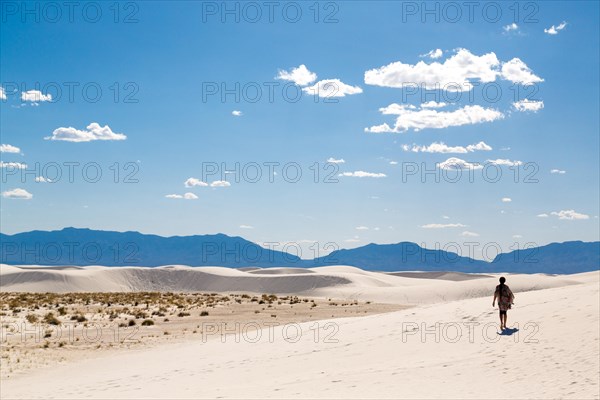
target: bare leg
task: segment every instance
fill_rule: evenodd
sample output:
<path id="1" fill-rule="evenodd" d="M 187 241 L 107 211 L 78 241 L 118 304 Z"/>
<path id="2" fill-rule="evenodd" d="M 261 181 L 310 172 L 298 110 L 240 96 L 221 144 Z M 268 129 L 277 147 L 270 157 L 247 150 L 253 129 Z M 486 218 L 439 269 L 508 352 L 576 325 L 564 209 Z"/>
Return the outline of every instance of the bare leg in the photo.
<path id="1" fill-rule="evenodd" d="M 501 314 L 499 314 L 500 322 L 500 330 L 502 330 L 504 325 L 503 324 L 503 315 Z"/>
<path id="2" fill-rule="evenodd" d="M 503 317 L 503 325 L 506 330 L 507 324 L 506 326 L 507 322 L 507 314 L 504 314 Z"/>

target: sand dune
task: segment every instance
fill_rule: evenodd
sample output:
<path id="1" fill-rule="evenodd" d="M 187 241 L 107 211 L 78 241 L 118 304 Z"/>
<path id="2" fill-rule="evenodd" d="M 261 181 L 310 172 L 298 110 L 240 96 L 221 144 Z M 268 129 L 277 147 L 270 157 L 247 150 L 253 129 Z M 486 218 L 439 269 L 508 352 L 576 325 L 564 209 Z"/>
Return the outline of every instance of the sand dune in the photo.
<path id="1" fill-rule="evenodd" d="M 469 279 L 470 274 L 444 273 L 435 277 L 435 273 L 392 274 L 366 271 L 350 266 L 330 266 L 300 270 L 293 268 L 280 268 L 246 271 L 220 267 L 205 267 L 167 266 L 154 268 L 134 267 L 104 267 L 98 266 L 79 268 L 23 267 L 0 265 L 0 291 L 42 292 L 117 292 L 140 291 L 190 291 L 299 294 L 315 297 L 406 304 L 424 304 L 488 296 L 497 283 L 497 275 L 474 275 Z M 565 286 L 578 283 L 577 275 L 565 276 L 551 276 L 543 274 L 521 275 L 506 275 L 513 291 L 518 292 Z M 421 279 L 429 275 L 429 279 Z"/>
<path id="2" fill-rule="evenodd" d="M 339 267 L 302 276 L 346 277 L 350 283 L 337 281 L 333 287 L 313 289 L 324 294 L 343 288 L 366 293 L 374 287 L 358 286 L 382 284 L 377 290 L 407 292 L 412 299 L 431 298 L 422 305 L 392 313 L 319 322 L 317 331 L 313 322 L 299 325 L 292 330 L 277 326 L 269 336 L 264 329 L 259 341 L 235 340 L 236 334 L 213 340 L 164 346 L 148 351 L 130 351 L 109 357 L 78 362 L 2 382 L 1 393 L 3 398 L 364 398 L 562 398 L 583 399 L 599 397 L 600 349 L 599 272 L 562 277 L 536 275 L 507 277 L 512 287 L 525 288 L 517 294 L 516 305 L 509 315 L 509 327 L 518 328 L 509 335 L 497 335 L 497 311 L 491 308 L 490 287 L 495 277 L 456 282 L 432 279 L 418 279 L 360 272 Z M 438 296 L 442 288 L 461 300 L 441 302 Z M 15 270 L 2 276 L 30 273 Z M 9 288 L 24 283 L 10 283 Z M 485 292 L 483 299 L 475 296 Z M 483 287 L 478 292 L 474 285 Z M 425 292 L 421 297 L 415 291 Z"/>

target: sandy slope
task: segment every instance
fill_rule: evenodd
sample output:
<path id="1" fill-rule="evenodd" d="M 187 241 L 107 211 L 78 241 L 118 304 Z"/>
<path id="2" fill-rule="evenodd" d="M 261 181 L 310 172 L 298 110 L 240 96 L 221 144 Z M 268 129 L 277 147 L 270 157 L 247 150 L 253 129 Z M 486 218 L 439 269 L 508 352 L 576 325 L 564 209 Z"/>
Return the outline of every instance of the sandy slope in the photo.
<path id="1" fill-rule="evenodd" d="M 497 311 L 492 309 L 489 293 L 497 278 L 485 278 L 457 281 L 400 277 L 371 273 L 348 267 L 313 268 L 314 274 L 272 274 L 243 281 L 261 289 L 277 283 L 280 289 L 290 290 L 304 287 L 306 276 L 336 283 L 328 288 L 324 285 L 306 290 L 324 295 L 377 295 L 390 301 L 406 298 L 419 305 L 411 309 L 380 315 L 313 322 L 261 331 L 260 338 L 232 334 L 224 338 L 174 345 L 164 345 L 149 351 L 128 351 L 107 357 L 78 362 L 3 381 L 0 390 L 3 398 L 243 398 L 599 398 L 600 356 L 599 272 L 566 276 L 522 275 L 508 276 L 508 282 L 517 293 L 516 306 L 509 314 L 509 326 L 520 328 L 511 335 L 498 336 L 496 332 Z M 75 282 L 83 288 L 97 273 L 103 285 L 114 284 L 116 270 L 106 275 L 103 268 L 96 268 L 86 279 L 63 275 L 80 273 L 75 270 L 61 272 L 60 279 L 47 280 L 47 276 L 34 271 L 39 282 L 52 282 L 64 290 Z M 190 287 L 209 277 L 221 285 L 230 279 L 240 286 L 241 278 L 248 279 L 247 272 L 202 268 L 199 277 Z M 7 267 L 2 270 L 3 290 L 33 288 L 23 276 L 31 272 Z M 145 282 L 143 272 L 123 269 L 124 273 Z M 171 272 L 184 271 L 187 280 L 192 272 L 176 266 Z M 167 285 L 181 284 L 176 278 Z M 165 269 L 157 277 L 167 278 Z"/>
<path id="2" fill-rule="evenodd" d="M 0 265 L 0 291 L 46 292 L 111 292 L 134 291 L 195 291 L 300 294 L 315 297 L 358 300 L 385 303 L 420 304 L 488 296 L 497 283 L 497 276 L 446 273 L 434 279 L 421 279 L 434 277 L 430 272 L 419 275 L 397 276 L 390 274 L 365 271 L 354 267 L 342 266 L 321 267 L 302 270 L 287 268 L 245 271 L 219 267 L 204 267 L 168 266 L 156 268 L 130 267 L 94 267 L 76 268 L 20 267 Z M 571 276 L 550 276 L 542 274 L 527 275 L 508 275 L 510 287 L 516 292 L 563 286 L 576 283 Z"/>
<path id="3" fill-rule="evenodd" d="M 315 322 L 298 325 L 304 333 L 293 343 L 295 329 L 283 333 L 281 326 L 273 331 L 273 341 L 266 333 L 255 343 L 242 340 L 238 343 L 229 335 L 224 343 L 218 339 L 156 348 L 150 352 L 132 351 L 110 357 L 76 363 L 3 382 L 1 389 L 3 398 L 195 398 L 199 397 L 276 398 L 599 398 L 599 273 L 572 275 L 569 280 L 578 284 L 517 294 L 516 308 L 509 314 L 509 326 L 518 326 L 521 330 L 510 336 L 498 336 L 495 327 L 487 324 L 496 322 L 497 313 L 491 308 L 491 298 L 476 298 L 426 305 L 388 314 L 335 320 L 337 331 L 328 341 L 326 335 L 335 332 L 321 320 L 318 341 L 310 328 Z M 438 327 L 439 342 L 435 337 L 436 322 Z M 423 336 L 423 327 L 431 332 Z M 472 323 L 472 333 L 465 323 Z M 458 326 L 463 336 L 457 338 Z"/>

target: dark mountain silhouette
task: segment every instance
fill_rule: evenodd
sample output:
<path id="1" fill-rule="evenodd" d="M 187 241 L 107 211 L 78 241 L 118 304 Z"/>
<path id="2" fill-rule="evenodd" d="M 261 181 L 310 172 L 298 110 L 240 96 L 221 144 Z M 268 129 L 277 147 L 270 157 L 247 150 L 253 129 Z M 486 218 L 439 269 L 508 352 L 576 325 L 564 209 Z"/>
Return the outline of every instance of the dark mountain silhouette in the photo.
<path id="1" fill-rule="evenodd" d="M 536 273 L 565 274 L 598 270 L 600 267 L 600 242 L 569 241 L 562 243 L 553 243 L 543 246 L 500 254 L 495 258 L 492 264 L 496 270 L 510 272 Z"/>
<path id="2" fill-rule="evenodd" d="M 390 272 L 395 271 L 417 270 L 424 271 L 437 271 L 480 272 L 487 271 L 488 262 L 460 256 L 458 254 L 441 250 L 431 250 L 423 248 L 413 242 L 402 242 L 395 244 L 371 244 L 353 249 L 345 249 L 334 251 L 330 255 L 313 260 L 314 265 L 333 265 L 340 264 L 354 266 L 364 269 Z"/>
<path id="3" fill-rule="evenodd" d="M 311 267 L 343 264 L 376 271 L 404 271 L 417 270 L 432 271 L 550 273 L 565 274 L 598 270 L 600 266 L 600 242 L 585 242 L 577 241 L 551 244 L 535 248 L 500 254 L 492 263 L 461 256 L 452 252 L 425 249 L 413 242 L 402 242 L 395 244 L 371 244 L 357 248 L 337 250 L 327 256 L 309 260 L 302 260 L 298 257 L 284 252 L 264 248 L 240 237 L 233 237 L 222 234 L 166 237 L 135 232 L 120 232 L 70 228 L 55 231 L 33 231 L 10 235 L 0 234 L 0 262 L 7 264 L 26 265 L 68 265 L 81 266 L 94 265 L 117 266 L 156 266 L 174 264 L 197 266 L 254 267 Z"/>
<path id="4" fill-rule="evenodd" d="M 36 265 L 74 265 L 79 266 L 94 265 L 117 266 L 157 266 L 171 264 L 178 264 L 194 266 L 258 267 L 285 266 L 303 266 L 299 257 L 287 253 L 266 249 L 240 237 L 231 237 L 223 234 L 164 237 L 136 232 L 118 232 L 71 228 L 66 228 L 58 231 L 34 231 L 10 235 L 0 234 L 0 262 L 8 264 Z"/>

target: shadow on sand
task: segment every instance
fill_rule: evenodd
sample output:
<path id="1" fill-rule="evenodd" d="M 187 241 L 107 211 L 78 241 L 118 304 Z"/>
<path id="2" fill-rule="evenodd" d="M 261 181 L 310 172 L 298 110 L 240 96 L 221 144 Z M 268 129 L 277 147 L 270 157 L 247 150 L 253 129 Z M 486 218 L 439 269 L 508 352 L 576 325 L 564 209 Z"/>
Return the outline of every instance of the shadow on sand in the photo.
<path id="1" fill-rule="evenodd" d="M 510 336 L 519 331 L 519 329 L 517 328 L 504 328 L 499 334 L 499 335 L 506 336 Z"/>

